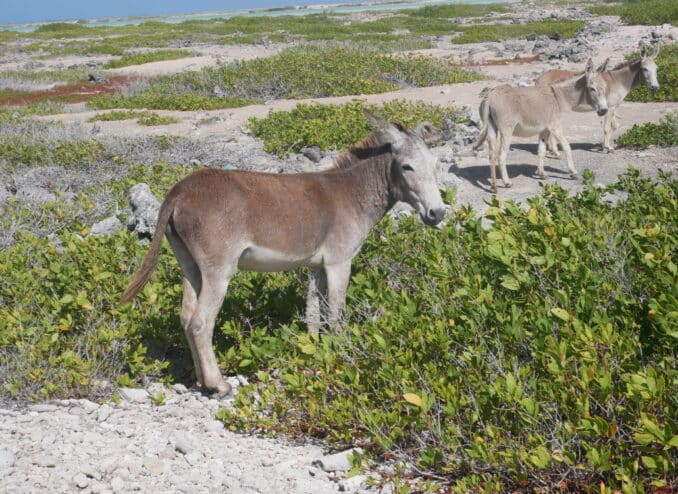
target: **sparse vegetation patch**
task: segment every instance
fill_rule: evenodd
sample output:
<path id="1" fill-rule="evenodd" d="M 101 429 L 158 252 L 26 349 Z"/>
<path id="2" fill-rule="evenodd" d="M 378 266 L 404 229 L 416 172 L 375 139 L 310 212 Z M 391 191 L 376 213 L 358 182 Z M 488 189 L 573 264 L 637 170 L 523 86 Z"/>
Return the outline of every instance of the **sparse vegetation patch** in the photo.
<path id="1" fill-rule="evenodd" d="M 644 149 L 652 145 L 664 147 L 673 146 L 678 146 L 678 113 L 669 113 L 659 123 L 648 123 L 641 125 L 635 124 L 617 139 L 617 143 L 623 147 L 630 147 Z"/>
<path id="2" fill-rule="evenodd" d="M 574 37 L 579 30 L 585 25 L 585 22 L 575 20 L 563 19 L 561 20 L 554 20 L 533 22 L 522 24 L 488 24 L 459 27 L 462 34 L 453 38 L 452 41 L 459 44 L 468 43 L 473 43 L 487 41 L 500 41 L 512 38 L 516 38 L 532 34 L 552 36 L 559 33 L 563 38 L 569 38 Z"/>
<path id="3" fill-rule="evenodd" d="M 109 69 L 142 64 L 153 62 L 178 59 L 193 56 L 193 52 L 186 50 L 156 50 L 150 52 L 125 54 L 121 58 L 108 62 L 103 67 Z"/>

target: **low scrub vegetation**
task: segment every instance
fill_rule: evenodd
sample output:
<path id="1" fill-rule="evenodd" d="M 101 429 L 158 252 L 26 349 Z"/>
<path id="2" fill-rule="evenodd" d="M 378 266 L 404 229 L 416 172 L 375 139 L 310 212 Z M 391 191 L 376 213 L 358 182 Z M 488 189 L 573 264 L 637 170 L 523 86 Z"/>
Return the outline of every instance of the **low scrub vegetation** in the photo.
<path id="1" fill-rule="evenodd" d="M 678 101 L 678 44 L 662 46 L 656 60 L 657 68 L 657 77 L 660 84 L 660 89 L 655 93 L 651 92 L 646 85 L 642 84 L 631 92 L 626 98 L 627 101 L 639 101 L 643 102 L 654 101 L 667 101 L 674 102 Z M 634 59 L 638 57 L 638 52 L 627 56 L 628 59 Z"/>
<path id="2" fill-rule="evenodd" d="M 212 97 L 189 94 L 169 94 L 158 91 L 145 91 L 145 92 L 129 96 L 118 94 L 97 96 L 88 101 L 87 105 L 91 108 L 101 110 L 121 108 L 136 109 L 186 111 L 211 110 L 240 107 L 260 102 L 261 101 L 249 98 L 227 97 Z"/>
<path id="3" fill-rule="evenodd" d="M 621 20 L 627 24 L 654 25 L 659 25 L 667 23 L 678 25 L 678 4 L 672 0 L 621 0 L 615 5 L 599 5 L 588 8 L 593 14 L 602 15 L 616 15 L 620 16 Z"/>
<path id="4" fill-rule="evenodd" d="M 162 116 L 154 112 L 142 111 L 112 111 L 110 112 L 96 115 L 87 120 L 90 122 L 99 121 L 111 121 L 128 120 L 135 119 L 140 125 L 151 126 L 167 125 L 179 122 L 179 120 L 170 116 Z"/>
<path id="5" fill-rule="evenodd" d="M 361 445 L 369 458 L 396 457 L 411 462 L 416 471 L 435 480 L 417 487 L 434 493 L 443 487 L 460 492 L 507 492 L 517 490 L 650 492 L 674 482 L 678 457 L 676 334 L 677 272 L 675 255 L 678 182 L 667 174 L 651 180 L 634 170 L 606 190 L 595 186 L 593 176 L 585 175 L 585 189 L 573 197 L 555 185 L 546 186 L 542 195 L 529 200 L 526 207 L 494 201 L 485 216 L 491 221 L 486 229 L 473 211 L 461 207 L 440 230 L 425 229 L 415 218 L 404 218 L 396 227 L 388 218 L 378 225 L 354 264 L 346 316 L 341 330 L 315 338 L 308 335 L 300 322 L 305 281 L 295 273 L 270 274 L 240 273 L 234 280 L 217 323 L 215 342 L 219 361 L 224 371 L 248 374 L 252 383 L 237 394 L 234 408 L 218 413 L 229 428 L 321 437 L 339 446 Z M 2 392 L 16 397 L 91 396 L 110 382 L 127 385 L 148 377 L 169 381 L 186 378 L 192 363 L 178 320 L 182 286 L 176 264 L 166 245 L 156 274 L 133 305 L 115 308 L 116 301 L 146 250 L 127 231 L 106 237 L 93 237 L 78 223 L 69 225 L 55 242 L 23 234 L 16 245 L 0 253 L 0 352 Z"/>
<path id="6" fill-rule="evenodd" d="M 532 22 L 524 24 L 485 24 L 475 25 L 459 28 L 462 34 L 453 38 L 451 42 L 460 44 L 481 42 L 488 41 L 500 41 L 512 38 L 516 38 L 533 34 L 550 36 L 558 34 L 565 38 L 572 38 L 586 23 L 582 21 L 570 20 L 555 20 Z"/>
<path id="7" fill-rule="evenodd" d="M 276 56 L 205 68 L 199 72 L 160 77 L 156 79 L 138 93 L 130 96 L 104 96 L 94 99 L 91 104 L 94 108 L 119 108 L 182 109 L 170 104 L 174 98 L 200 101 L 201 109 L 205 109 L 211 99 L 230 98 L 235 102 L 279 98 L 303 98 L 377 93 L 413 86 L 425 86 L 473 81 L 481 77 L 476 73 L 449 67 L 426 57 L 397 57 L 366 50 L 357 50 L 336 46 L 287 48 Z"/>
<path id="8" fill-rule="evenodd" d="M 623 147 L 628 147 L 644 149 L 652 145 L 664 147 L 673 146 L 678 146 L 678 113 L 672 113 L 667 115 L 659 123 L 648 123 L 641 125 L 635 124 L 617 139 L 617 143 Z"/>
<path id="9" fill-rule="evenodd" d="M 299 104 L 291 111 L 271 111 L 266 118 L 250 118 L 248 125 L 254 136 L 261 138 L 264 142 L 264 149 L 268 152 L 283 157 L 290 153 L 298 152 L 303 146 L 316 146 L 322 150 L 339 150 L 344 149 L 361 140 L 370 132 L 370 126 L 362 111 L 364 103 L 359 100 L 348 104 L 338 105 L 315 105 Z M 436 127 L 441 128 L 457 116 L 457 111 L 434 105 L 428 105 L 421 102 L 413 103 L 402 100 L 396 100 L 379 106 L 371 105 L 367 107 L 383 119 L 399 121 L 409 128 L 427 120 Z"/>
<path id="10" fill-rule="evenodd" d="M 186 50 L 156 50 L 150 52 L 125 54 L 121 58 L 113 60 L 105 64 L 104 68 L 109 69 L 142 64 L 153 62 L 178 59 L 193 56 L 193 52 Z"/>

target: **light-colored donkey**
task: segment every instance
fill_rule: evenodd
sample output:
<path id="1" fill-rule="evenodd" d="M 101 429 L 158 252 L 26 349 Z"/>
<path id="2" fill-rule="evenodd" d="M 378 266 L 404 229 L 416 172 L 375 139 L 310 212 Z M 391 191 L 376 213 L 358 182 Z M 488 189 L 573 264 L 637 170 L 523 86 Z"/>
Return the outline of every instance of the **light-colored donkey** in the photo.
<path id="1" fill-rule="evenodd" d="M 317 333 L 321 325 L 321 291 L 327 291 L 329 325 L 337 325 L 344 304 L 353 258 L 358 252 L 371 229 L 397 201 L 405 201 L 415 209 L 424 223 L 435 226 L 443 219 L 446 210 L 437 185 L 437 161 L 423 140 L 425 130 L 406 131 L 402 126 L 380 120 L 366 112 L 375 130 L 369 137 L 337 158 L 333 169 L 320 172 L 293 174 L 276 174 L 208 169 L 196 171 L 173 186 L 160 207 L 157 225 L 149 251 L 120 300 L 128 303 L 144 286 L 155 266 L 164 232 L 182 269 L 184 290 L 181 319 L 192 353 L 198 385 L 207 391 L 225 394 L 231 391 L 219 370 L 212 344 L 213 327 L 231 279 L 238 269 L 264 272 L 288 270 L 307 265 L 311 271 L 307 300 L 307 320 L 310 333 Z"/>
<path id="2" fill-rule="evenodd" d="M 607 108 L 605 82 L 599 73 L 593 70 L 593 62 L 589 59 L 586 70 L 582 76 L 569 79 L 556 84 L 544 86 L 515 87 L 504 84 L 489 91 L 487 95 L 481 102 L 479 110 L 483 126 L 474 149 L 479 150 L 486 140 L 488 144 L 491 173 L 491 190 L 496 193 L 496 165 L 499 164 L 503 182 L 506 187 L 512 186 L 506 167 L 506 161 L 511 141 L 513 135 L 524 137 L 539 135 L 540 139 L 538 151 L 539 158 L 538 173 L 541 178 L 545 178 L 544 163 L 546 151 L 544 139 L 550 131 L 559 141 L 565 151 L 569 173 L 574 177 L 577 173 L 573 161 L 570 147 L 562 129 L 561 115 L 565 112 L 584 104 L 592 105 L 600 115 L 605 115 Z"/>
<path id="3" fill-rule="evenodd" d="M 608 152 L 613 151 L 612 134 L 619 126 L 616 116 L 616 110 L 630 91 L 644 82 L 650 90 L 656 91 L 660 88 L 657 76 L 657 67 L 655 59 L 659 51 L 658 44 L 650 53 L 648 45 L 644 45 L 641 51 L 641 56 L 635 60 L 622 63 L 607 71 L 606 67 L 607 61 L 604 65 L 602 75 L 606 82 L 607 92 L 606 96 L 609 110 L 605 116 L 603 124 L 604 134 L 603 149 Z M 550 70 L 541 75 L 534 83 L 538 85 L 552 84 L 582 74 L 573 71 L 559 70 Z M 549 149 L 558 155 L 556 142 L 550 135 L 547 140 Z M 596 109 L 587 104 L 574 108 L 574 111 L 583 112 L 592 111 Z"/>

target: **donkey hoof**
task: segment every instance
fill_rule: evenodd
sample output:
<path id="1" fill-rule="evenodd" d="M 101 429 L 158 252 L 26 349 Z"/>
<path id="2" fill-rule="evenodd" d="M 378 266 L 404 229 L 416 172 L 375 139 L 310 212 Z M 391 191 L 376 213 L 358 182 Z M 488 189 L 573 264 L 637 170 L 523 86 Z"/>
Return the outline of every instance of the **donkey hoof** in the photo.
<path id="1" fill-rule="evenodd" d="M 217 389 L 212 391 L 211 396 L 213 398 L 219 400 L 228 396 L 231 394 L 232 388 L 230 384 L 224 382 L 223 385 L 218 386 Z"/>
<path id="2" fill-rule="evenodd" d="M 540 179 L 546 179 L 548 178 L 548 174 L 543 172 L 541 173 L 538 174 L 538 175 Z"/>
<path id="3" fill-rule="evenodd" d="M 577 172 L 571 172 L 570 174 L 570 178 L 575 179 L 577 178 L 578 174 Z"/>
<path id="4" fill-rule="evenodd" d="M 506 181 L 508 182 L 505 182 L 505 188 L 511 188 L 513 185 L 514 184 L 510 181 Z"/>

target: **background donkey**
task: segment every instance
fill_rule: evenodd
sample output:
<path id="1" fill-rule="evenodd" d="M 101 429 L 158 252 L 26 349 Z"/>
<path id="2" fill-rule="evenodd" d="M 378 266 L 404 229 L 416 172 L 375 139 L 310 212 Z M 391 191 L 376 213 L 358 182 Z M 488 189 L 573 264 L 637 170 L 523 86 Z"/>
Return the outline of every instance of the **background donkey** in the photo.
<path id="1" fill-rule="evenodd" d="M 130 301 L 144 286 L 155 266 L 164 232 L 181 266 L 184 289 L 181 319 L 192 353 L 198 384 L 207 390 L 226 395 L 230 390 L 219 369 L 212 344 L 213 327 L 231 279 L 238 269 L 256 271 L 283 271 L 307 265 L 310 269 L 310 281 L 307 299 L 307 319 L 310 332 L 317 333 L 321 323 L 321 291 L 326 288 L 329 324 L 336 325 L 343 307 L 352 261 L 372 228 L 397 201 L 405 201 L 413 207 L 426 224 L 435 225 L 444 218 L 445 209 L 437 183 L 437 161 L 418 132 L 408 132 L 401 125 L 385 122 L 367 114 L 376 131 L 361 143 L 337 157 L 334 169 L 321 172 L 293 174 L 275 174 L 207 169 L 196 171 L 176 184 L 168 193 L 160 209 L 155 233 L 148 253 L 121 299 L 121 304 Z"/>
<path id="2" fill-rule="evenodd" d="M 605 116 L 603 124 L 604 134 L 603 149 L 610 152 L 614 149 L 612 143 L 612 134 L 619 126 L 616 116 L 616 110 L 631 90 L 644 82 L 650 90 L 656 91 L 660 88 L 657 76 L 657 67 L 655 59 L 659 51 L 658 44 L 650 54 L 648 45 L 643 45 L 640 57 L 632 61 L 624 62 L 607 71 L 606 66 L 609 59 L 599 69 L 606 82 L 607 92 L 606 96 L 609 110 Z M 561 70 L 550 70 L 541 75 L 534 83 L 538 85 L 545 85 L 555 83 L 580 74 L 576 72 Z M 547 140 L 549 149 L 558 156 L 557 144 L 553 136 L 549 135 Z M 595 110 L 591 105 L 583 105 L 573 110 L 583 112 Z"/>
<path id="3" fill-rule="evenodd" d="M 506 161 L 512 135 L 527 137 L 534 135 L 540 135 L 538 175 L 545 179 L 544 160 L 546 151 L 544 139 L 549 131 L 559 140 L 565 151 L 568 166 L 571 176 L 576 176 L 577 172 L 572 159 L 571 150 L 562 130 L 561 116 L 563 112 L 585 104 L 595 107 L 599 115 L 604 115 L 607 111 L 605 82 L 599 73 L 593 71 L 593 61 L 589 59 L 584 75 L 552 85 L 524 87 L 515 87 L 504 84 L 491 90 L 481 102 L 479 111 L 484 124 L 474 149 L 478 150 L 487 139 L 491 172 L 491 190 L 496 193 L 496 164 L 499 163 L 504 184 L 507 188 L 512 185 L 506 169 Z"/>

